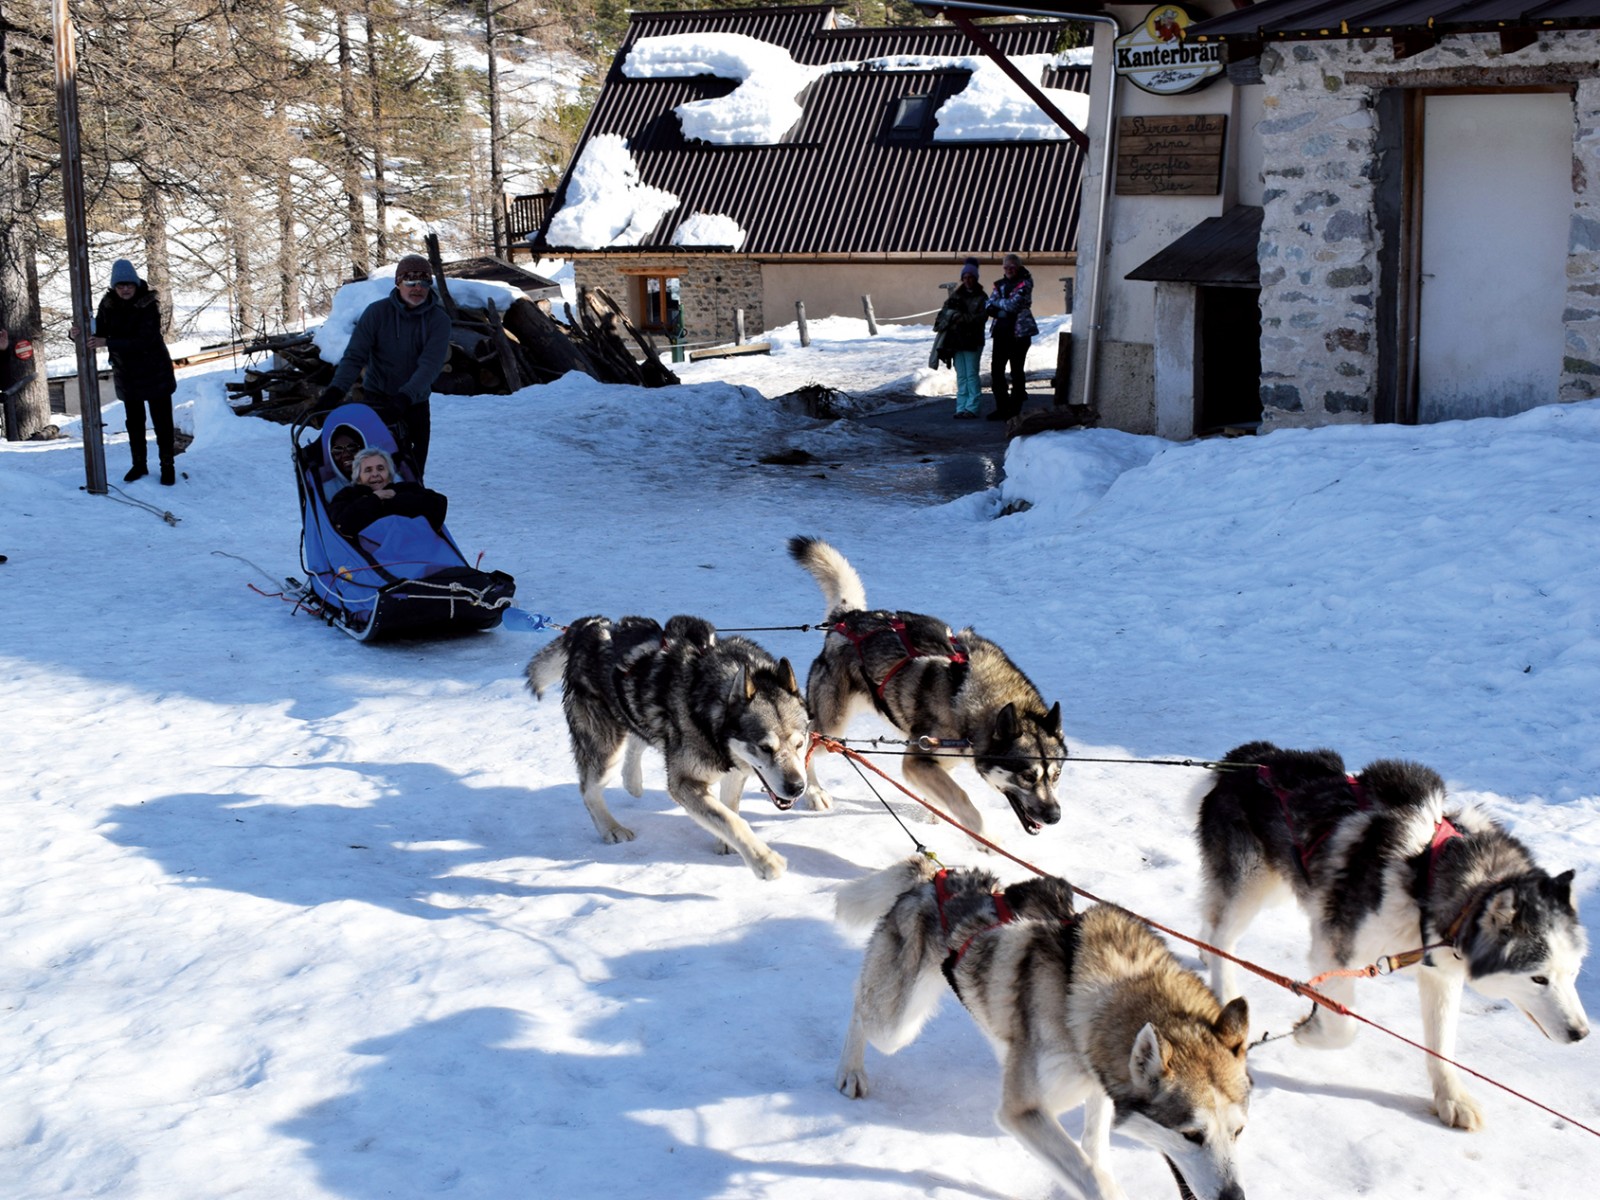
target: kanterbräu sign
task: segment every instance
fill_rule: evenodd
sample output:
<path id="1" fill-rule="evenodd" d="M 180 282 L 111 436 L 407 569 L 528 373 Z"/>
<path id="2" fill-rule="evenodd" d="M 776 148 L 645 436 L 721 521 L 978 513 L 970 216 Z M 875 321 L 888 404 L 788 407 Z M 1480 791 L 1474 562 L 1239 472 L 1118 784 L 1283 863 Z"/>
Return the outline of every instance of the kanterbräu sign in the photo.
<path id="1" fill-rule="evenodd" d="M 1184 32 L 1195 18 L 1179 4 L 1164 4 L 1151 9 L 1142 22 L 1114 42 L 1114 64 L 1116 73 L 1144 91 L 1162 95 L 1178 94 L 1202 88 L 1223 71 L 1222 43 L 1189 44 L 1184 39 Z"/>

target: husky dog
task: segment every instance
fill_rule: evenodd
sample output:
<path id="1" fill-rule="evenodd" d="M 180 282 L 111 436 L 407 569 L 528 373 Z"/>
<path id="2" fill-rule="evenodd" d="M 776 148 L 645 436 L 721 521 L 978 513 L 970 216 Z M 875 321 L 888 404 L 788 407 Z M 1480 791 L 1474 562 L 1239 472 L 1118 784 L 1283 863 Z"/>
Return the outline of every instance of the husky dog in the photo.
<path id="1" fill-rule="evenodd" d="M 1109 904 L 1074 913 L 1070 885 L 1050 876 L 995 891 L 995 876 L 978 870 L 945 871 L 920 855 L 841 888 L 836 902 L 840 922 L 859 927 L 876 922 L 855 989 L 854 1008 L 836 1082 L 846 1096 L 865 1096 L 869 1084 L 862 1063 L 867 1042 L 890 1054 L 912 1041 L 938 1004 L 946 980 L 988 1038 L 1001 1064 L 1002 1094 L 996 1121 L 1076 1192 L 1093 1200 L 1122 1200 L 1107 1161 L 1111 1126 L 1155 1148 L 1198 1200 L 1244 1200 L 1234 1161 L 1234 1144 L 1245 1124 L 1251 1083 L 1246 1068 L 1248 1009 L 1242 997 L 1222 1007 L 1198 976 L 1182 968 L 1163 942 L 1139 919 Z M 1069 1138 L 1056 1117 L 1083 1102 L 1085 1109 L 1083 1146 Z"/>
<path id="2" fill-rule="evenodd" d="M 931 740 L 904 757 L 905 779 L 973 832 L 982 832 L 982 815 L 949 773 L 958 758 L 970 758 L 980 776 L 1004 796 L 1029 835 L 1061 820 L 1056 789 L 1065 753 L 1059 702 L 1048 709 L 1034 685 L 998 646 L 967 628 L 954 635 L 944 622 L 922 614 L 867 609 L 864 588 L 855 570 L 835 548 L 815 538 L 793 537 L 788 544 L 792 558 L 817 580 L 826 598 L 828 634 L 807 678 L 806 698 L 817 733 L 838 737 L 857 710 L 871 703 L 885 720 L 913 738 Z M 808 792 L 825 807 L 829 798 L 808 766 Z"/>
<path id="3" fill-rule="evenodd" d="M 603 800 L 604 784 L 628 745 L 624 783 L 633 796 L 643 794 L 640 752 L 645 742 L 664 751 L 669 793 L 694 821 L 717 837 L 719 853 L 737 852 L 760 878 L 775 879 L 786 869 L 785 859 L 760 841 L 738 813 L 744 782 L 753 772 L 783 810 L 805 792 L 805 758 L 810 738 L 807 715 L 794 672 L 787 660 L 776 661 L 755 643 L 740 637 L 718 639 L 709 623 L 693 617 L 675 617 L 664 627 L 645 617 L 624 617 L 615 624 L 601 616 L 579 619 L 529 661 L 526 679 L 537 698 L 559 679 L 583 799 L 604 842 L 632 841 L 635 834 L 615 820 Z M 711 786 L 720 780 L 720 797 Z"/>
<path id="4" fill-rule="evenodd" d="M 1551 1041 L 1579 1042 L 1590 1030 L 1574 984 L 1588 945 L 1572 899 L 1572 870 L 1553 877 L 1535 864 L 1526 848 L 1481 811 L 1448 806 L 1443 780 L 1432 770 L 1411 762 L 1380 760 L 1349 776 L 1340 756 L 1331 750 L 1289 751 L 1258 741 L 1231 750 L 1223 761 L 1250 765 L 1215 770 L 1214 785 L 1202 801 L 1197 831 L 1204 878 L 1205 941 L 1230 954 L 1243 931 L 1268 900 L 1291 890 L 1312 922 L 1311 971 L 1359 967 L 1398 955 L 1400 967 L 1416 952 L 1426 1046 L 1441 1055 L 1452 1056 L 1464 981 L 1485 997 L 1511 1001 Z M 1446 1126 L 1477 1129 L 1484 1120 L 1453 1066 L 1431 1055 L 1427 1058 L 1436 1114 Z M 1295 1033 L 1302 1044 L 1324 1047 L 1346 1046 L 1356 1034 L 1356 1021 L 1319 1005 Z M 1239 994 L 1232 962 L 1213 955 L 1212 987 L 1221 1000 Z M 1352 978 L 1329 979 L 1319 990 L 1346 1006 L 1354 999 Z"/>

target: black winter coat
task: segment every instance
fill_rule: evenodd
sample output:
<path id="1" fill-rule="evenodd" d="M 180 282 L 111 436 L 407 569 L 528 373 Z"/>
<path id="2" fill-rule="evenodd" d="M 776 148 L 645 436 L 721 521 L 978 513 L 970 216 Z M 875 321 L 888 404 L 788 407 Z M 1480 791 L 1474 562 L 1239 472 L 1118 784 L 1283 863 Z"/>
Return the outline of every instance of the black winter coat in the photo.
<path id="1" fill-rule="evenodd" d="M 969 286 L 964 283 L 951 291 L 935 320 L 935 331 L 943 334 L 939 344 L 941 358 L 947 362 L 955 352 L 981 350 L 984 344 L 987 319 L 985 293 L 977 283 Z"/>
<path id="2" fill-rule="evenodd" d="M 94 333 L 105 339 L 119 396 L 172 395 L 176 387 L 174 367 L 161 332 L 161 315 L 157 294 L 141 281 L 131 299 L 123 301 L 112 288 L 103 297 L 98 307 Z"/>
<path id="3" fill-rule="evenodd" d="M 385 516 L 425 517 L 437 532 L 441 529 L 445 519 L 448 501 L 446 496 L 413 482 L 399 481 L 387 485 L 396 493 L 392 499 L 382 499 L 369 487 L 357 483 L 337 492 L 329 503 L 329 516 L 336 530 L 347 538 L 353 538 L 374 522 Z"/>

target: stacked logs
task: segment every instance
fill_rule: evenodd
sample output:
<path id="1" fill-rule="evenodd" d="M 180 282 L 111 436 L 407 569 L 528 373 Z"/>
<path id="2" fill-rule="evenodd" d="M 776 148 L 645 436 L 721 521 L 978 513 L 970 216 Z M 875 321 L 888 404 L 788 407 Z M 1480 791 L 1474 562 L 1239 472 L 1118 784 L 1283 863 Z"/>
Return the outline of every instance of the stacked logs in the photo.
<path id="1" fill-rule="evenodd" d="M 542 304 L 518 297 L 502 314 L 492 301 L 481 308 L 459 305 L 449 296 L 448 284 L 436 256 L 432 254 L 440 297 L 452 322 L 450 355 L 433 391 L 446 394 L 508 394 L 529 385 L 550 382 L 571 371 L 579 371 L 603 382 L 658 387 L 680 382 L 651 345 L 603 289 L 580 289 L 577 310 L 564 305 L 569 323 L 564 326 L 551 317 Z M 336 365 L 323 360 L 308 333 L 263 338 L 242 348 L 248 354 L 271 353 L 271 367 L 246 369 L 243 380 L 226 384 L 234 411 L 288 422 L 330 382 Z M 637 361 L 621 335 L 625 332 L 644 355 L 643 361 Z M 357 389 L 351 389 L 349 400 L 360 399 Z"/>

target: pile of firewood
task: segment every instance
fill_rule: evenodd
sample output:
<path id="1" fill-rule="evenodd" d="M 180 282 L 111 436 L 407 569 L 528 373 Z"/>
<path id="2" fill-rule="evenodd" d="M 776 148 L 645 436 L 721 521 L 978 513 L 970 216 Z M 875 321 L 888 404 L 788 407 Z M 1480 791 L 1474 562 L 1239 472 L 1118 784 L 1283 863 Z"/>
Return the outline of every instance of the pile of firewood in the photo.
<path id="1" fill-rule="evenodd" d="M 580 288 L 577 311 L 567 304 L 565 326 L 549 315 L 543 304 L 518 297 L 502 314 L 492 302 L 481 308 L 459 305 L 451 298 L 435 245 L 429 247 L 438 293 L 452 324 L 450 355 L 433 391 L 448 394 L 508 394 L 531 384 L 550 382 L 571 371 L 580 371 L 602 382 L 658 387 L 679 382 L 648 340 L 628 319 L 605 290 Z M 226 384 L 234 411 L 290 422 L 330 382 L 336 365 L 322 359 L 308 332 L 263 338 L 244 347 L 246 353 L 272 353 L 272 366 L 246 369 L 243 380 Z M 644 361 L 637 361 L 622 333 L 638 347 Z M 359 384 L 347 398 L 359 401 Z"/>

